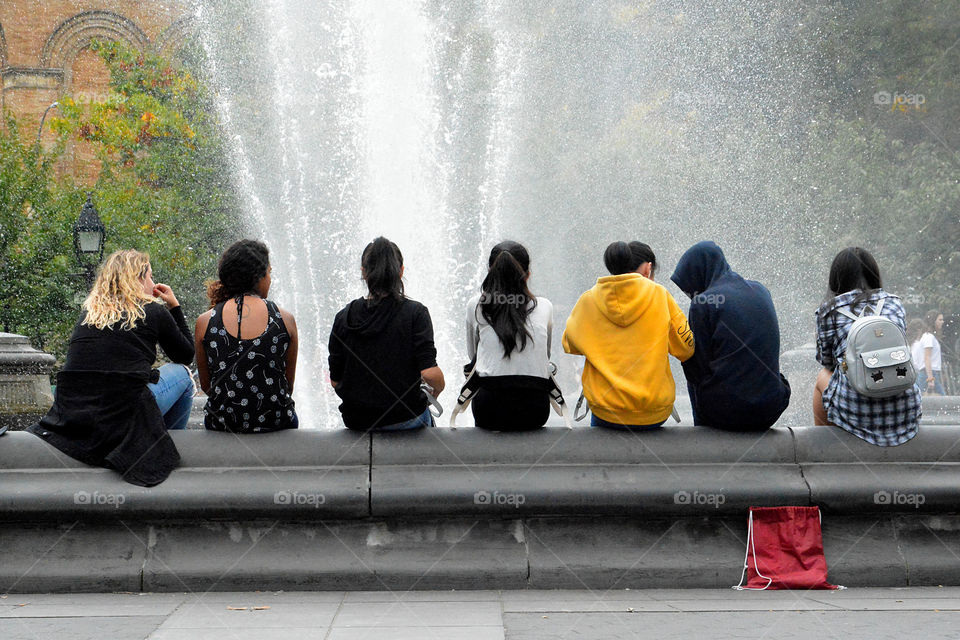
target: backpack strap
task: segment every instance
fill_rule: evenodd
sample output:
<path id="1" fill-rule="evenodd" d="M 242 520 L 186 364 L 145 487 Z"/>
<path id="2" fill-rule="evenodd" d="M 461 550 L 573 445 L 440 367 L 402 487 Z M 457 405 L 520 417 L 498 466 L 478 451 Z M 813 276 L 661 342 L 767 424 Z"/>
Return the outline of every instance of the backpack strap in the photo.
<path id="1" fill-rule="evenodd" d="M 575 407 L 574 414 L 574 420 L 579 422 L 584 419 L 589 411 L 589 406 L 582 391 L 581 392 Z M 583 413 L 580 413 L 581 407 L 585 408 L 584 409 Z"/>
<path id="2" fill-rule="evenodd" d="M 885 302 L 886 298 L 881 298 L 876 306 L 874 310 L 874 315 L 879 316 L 880 316 Z"/>
<path id="3" fill-rule="evenodd" d="M 867 309 L 871 305 L 865 305 L 859 316 L 854 314 L 848 309 L 841 307 L 836 309 L 837 312 L 855 321 L 857 319 L 865 314 Z M 880 316 L 882 312 L 886 298 L 880 298 L 877 304 L 872 307 L 874 316 Z"/>
<path id="4" fill-rule="evenodd" d="M 551 373 L 550 380 L 552 387 L 549 391 L 550 398 L 550 402 L 555 412 L 563 418 L 567 429 L 572 429 L 573 425 L 571 420 L 569 408 L 566 403 L 563 397 L 562 392 L 556 379 L 557 368 L 555 364 L 550 362 Z"/>
<path id="5" fill-rule="evenodd" d="M 432 387 L 424 381 L 421 381 L 421 385 L 420 387 L 422 392 L 426 397 L 428 401 L 431 414 L 435 417 L 439 417 L 443 414 L 444 410 L 442 406 L 434 395 Z"/>
<path id="6" fill-rule="evenodd" d="M 847 309 L 843 307 L 836 309 L 837 312 L 855 321 L 860 318 Z"/>
<path id="7" fill-rule="evenodd" d="M 467 379 L 461 389 L 454 408 L 451 414 L 450 425 L 450 429 L 456 429 L 456 419 L 458 415 L 466 410 L 480 386 L 481 382 L 480 378 L 476 373 L 476 364 L 474 361 L 474 365 L 469 371 L 467 375 Z"/>

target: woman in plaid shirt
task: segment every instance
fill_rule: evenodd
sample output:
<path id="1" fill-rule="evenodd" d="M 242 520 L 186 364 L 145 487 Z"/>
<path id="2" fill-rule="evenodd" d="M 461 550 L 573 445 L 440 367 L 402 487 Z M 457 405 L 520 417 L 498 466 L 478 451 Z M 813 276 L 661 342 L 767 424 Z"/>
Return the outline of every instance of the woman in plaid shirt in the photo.
<path id="1" fill-rule="evenodd" d="M 908 441 L 917 434 L 921 411 L 920 389 L 916 385 L 910 390 L 898 395 L 884 398 L 871 398 L 860 395 L 854 390 L 838 365 L 844 356 L 849 328 L 854 321 L 836 310 L 846 307 L 855 315 L 859 315 L 865 306 L 875 307 L 881 299 L 885 299 L 881 314 L 905 330 L 905 313 L 899 297 L 883 291 L 878 264 L 869 252 L 859 247 L 850 247 L 839 252 L 832 263 L 829 276 L 829 287 L 832 298 L 823 303 L 816 312 L 817 342 L 817 359 L 823 366 L 815 385 L 813 404 L 815 424 L 837 426 L 868 442 L 881 446 L 896 446 Z"/>

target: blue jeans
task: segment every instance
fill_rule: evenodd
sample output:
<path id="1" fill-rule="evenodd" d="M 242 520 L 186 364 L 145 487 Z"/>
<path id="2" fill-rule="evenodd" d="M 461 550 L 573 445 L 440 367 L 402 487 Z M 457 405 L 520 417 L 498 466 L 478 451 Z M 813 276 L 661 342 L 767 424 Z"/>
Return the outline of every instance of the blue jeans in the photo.
<path id="1" fill-rule="evenodd" d="M 148 385 L 156 400 L 168 430 L 182 430 L 186 428 L 191 410 L 194 392 L 193 382 L 187 369 L 184 365 L 167 363 L 159 368 L 160 381 Z"/>
<path id="2" fill-rule="evenodd" d="M 660 422 L 660 423 L 648 425 L 628 425 L 611 422 L 609 422 L 591 414 L 591 426 L 620 430 L 645 430 L 654 429 L 662 426 L 667 421 L 665 420 Z"/>
<path id="3" fill-rule="evenodd" d="M 369 431 L 374 432 L 388 432 L 413 430 L 433 426 L 433 419 L 428 407 L 422 414 L 410 420 L 398 423 L 371 428 Z"/>
<path id="4" fill-rule="evenodd" d="M 938 395 L 945 395 L 942 383 L 942 372 L 937 370 L 932 370 L 932 376 L 934 379 L 934 389 L 931 391 L 927 384 L 927 376 L 925 368 L 919 371 L 920 384 L 923 395 L 926 395 L 932 393 Z"/>

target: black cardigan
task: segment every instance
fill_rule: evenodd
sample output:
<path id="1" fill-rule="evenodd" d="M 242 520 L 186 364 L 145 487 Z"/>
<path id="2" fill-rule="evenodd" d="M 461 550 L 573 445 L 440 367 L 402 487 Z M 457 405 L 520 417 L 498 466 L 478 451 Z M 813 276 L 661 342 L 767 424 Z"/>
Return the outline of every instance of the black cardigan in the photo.
<path id="1" fill-rule="evenodd" d="M 161 483 L 179 463 L 179 453 L 166 431 L 164 421 L 148 383 L 158 381 L 158 372 L 152 369 L 158 344 L 172 361 L 182 364 L 192 363 L 194 353 L 193 340 L 179 306 L 169 310 L 162 304 L 152 303 L 145 306 L 146 316 L 133 330 L 124 330 L 114 326 L 101 330 L 78 323 L 72 335 L 64 368 L 58 375 L 55 403 L 46 416 L 28 430 L 68 455 L 85 463 L 117 470 L 127 482 L 141 486 L 152 486 Z"/>

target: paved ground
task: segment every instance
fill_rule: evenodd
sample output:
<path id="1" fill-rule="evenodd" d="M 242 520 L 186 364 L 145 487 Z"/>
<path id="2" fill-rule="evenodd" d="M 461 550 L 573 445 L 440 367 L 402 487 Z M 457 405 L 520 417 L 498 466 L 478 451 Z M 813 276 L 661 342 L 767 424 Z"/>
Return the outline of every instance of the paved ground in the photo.
<path id="1" fill-rule="evenodd" d="M 313 639 L 330 640 L 418 640 L 581 639 L 656 638 L 660 640 L 698 638 L 804 638 L 856 640 L 960 638 L 960 587 L 935 588 L 853 589 L 837 592 L 739 592 L 728 590 L 570 591 L 360 592 L 251 592 L 247 593 L 20 595 L 0 596 L 0 640 L 168 639 L 281 640 Z"/>

